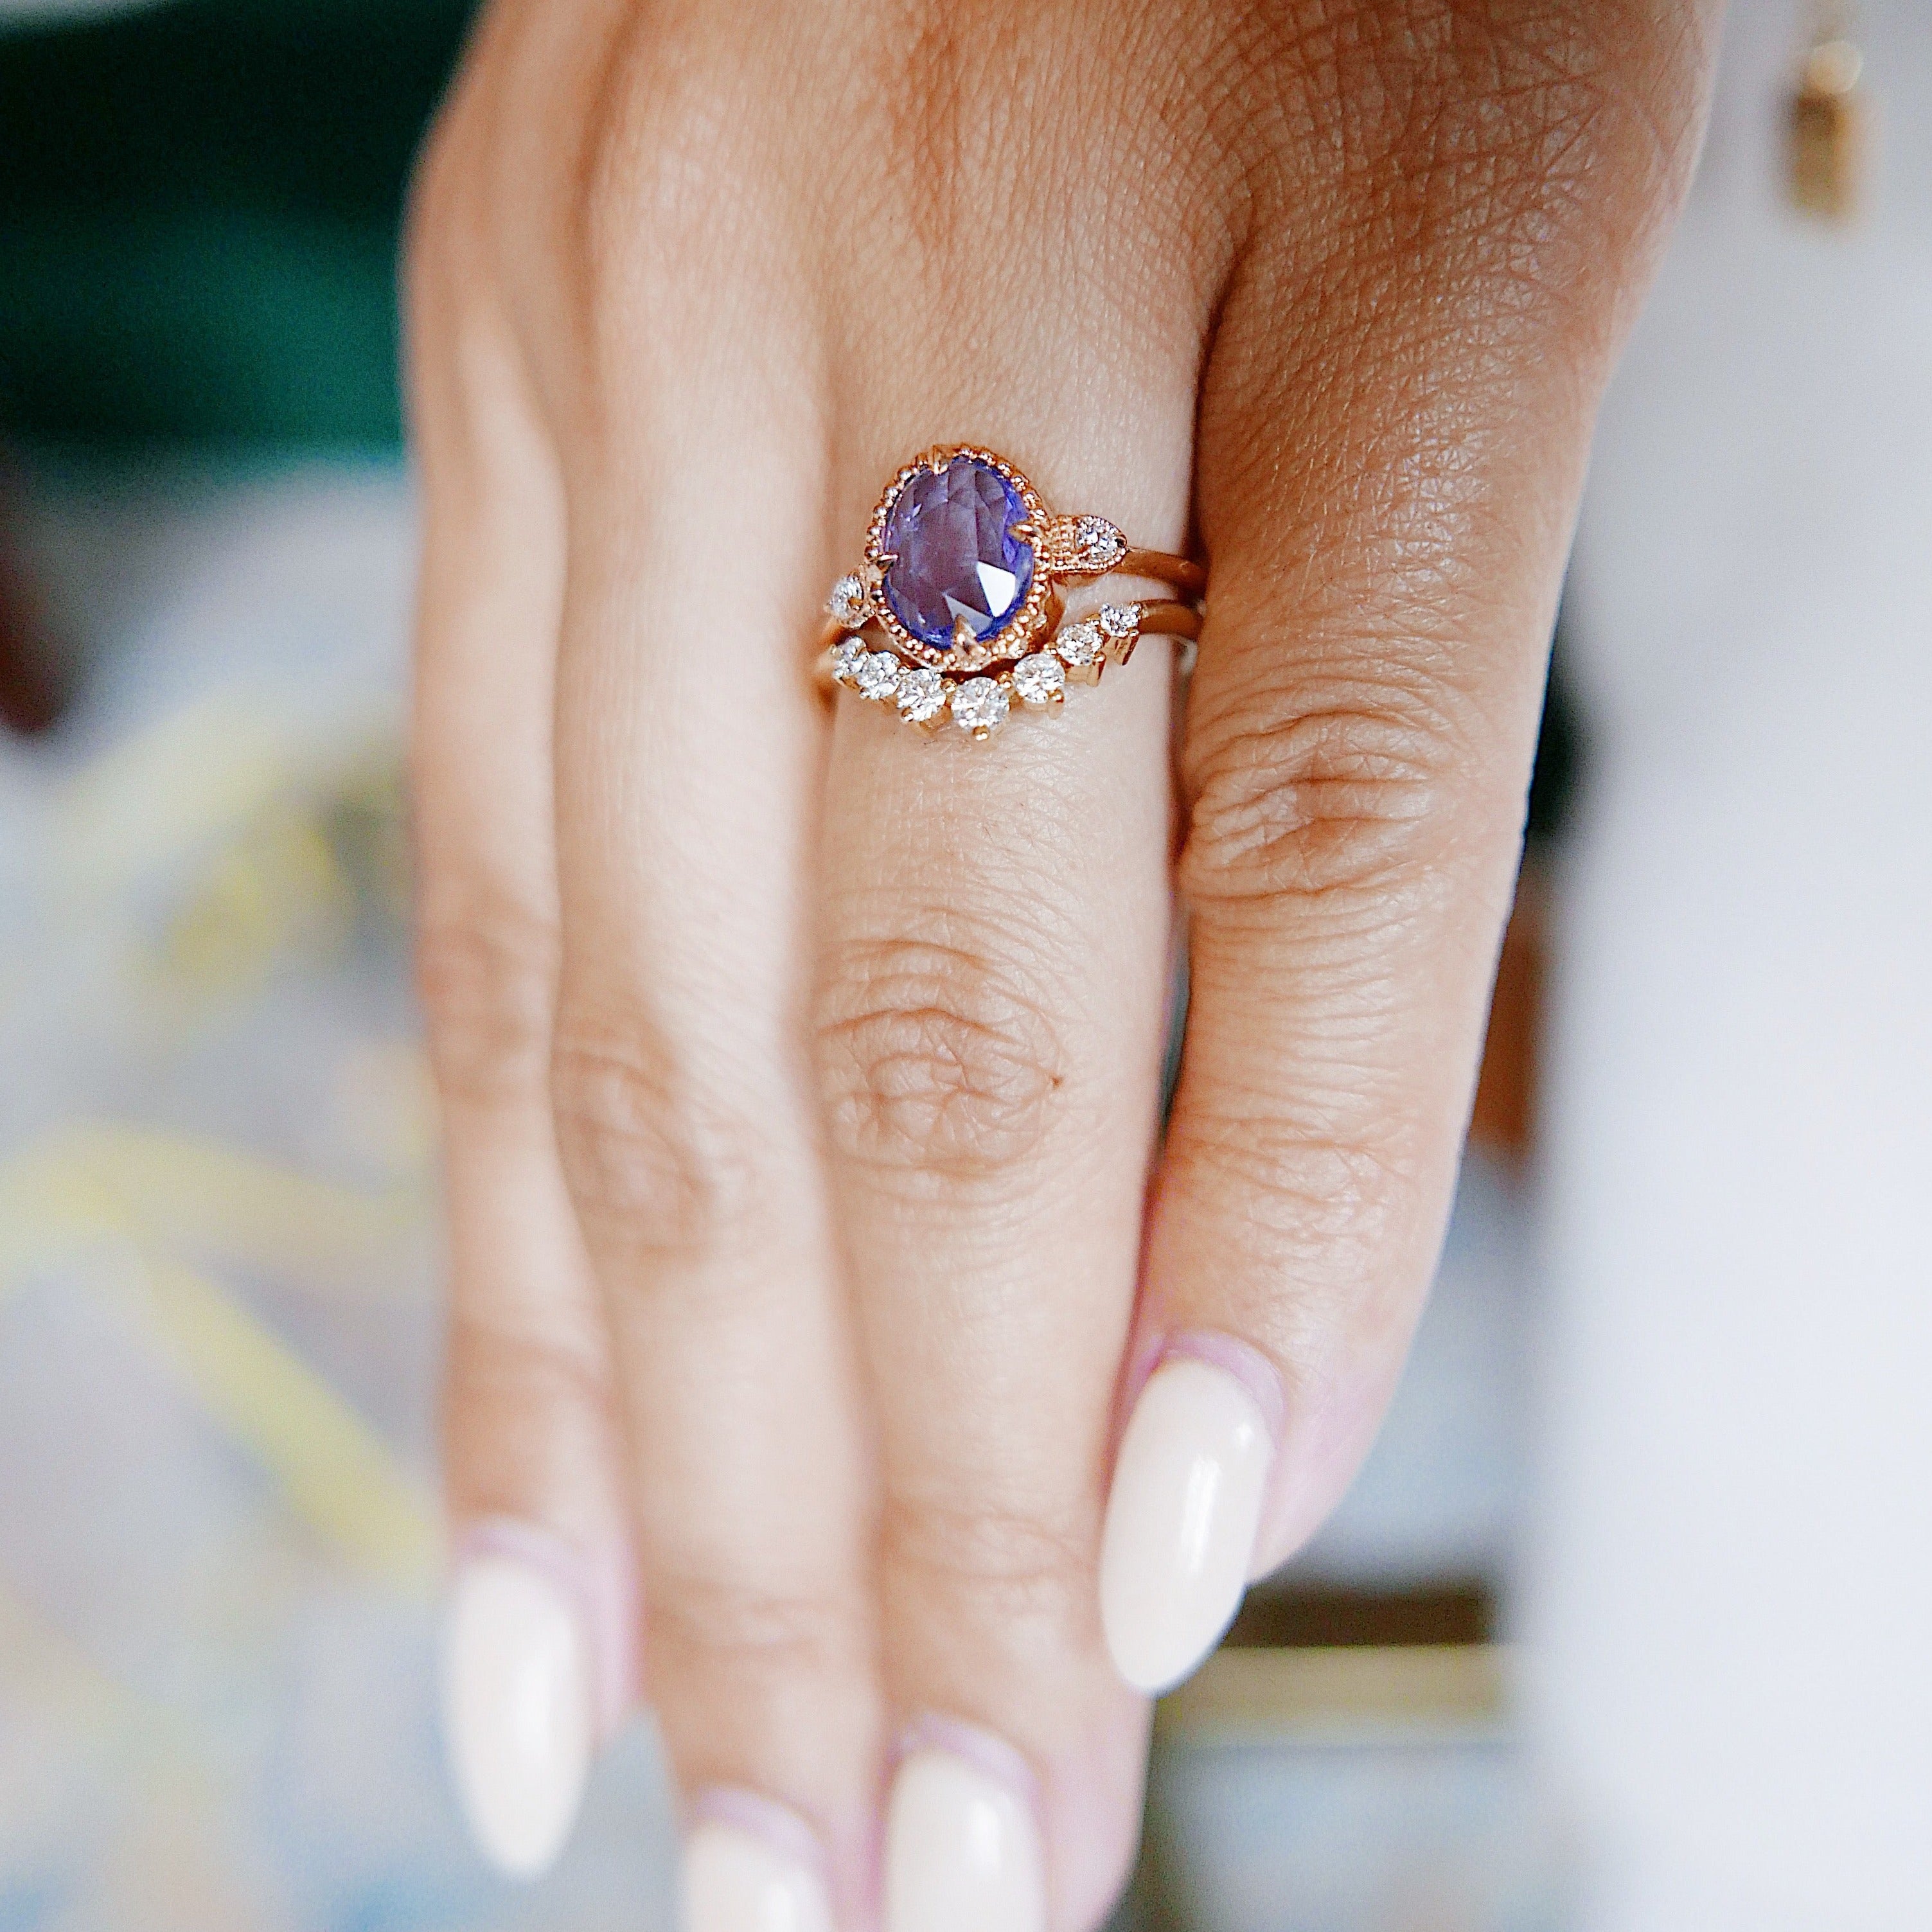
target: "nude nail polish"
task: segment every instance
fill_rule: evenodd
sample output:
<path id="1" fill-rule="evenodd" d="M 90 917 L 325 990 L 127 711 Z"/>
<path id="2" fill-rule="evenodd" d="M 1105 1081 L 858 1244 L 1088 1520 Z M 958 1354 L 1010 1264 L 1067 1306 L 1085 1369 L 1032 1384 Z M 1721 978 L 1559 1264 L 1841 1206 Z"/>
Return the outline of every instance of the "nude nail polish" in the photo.
<path id="1" fill-rule="evenodd" d="M 1005 1769 L 1006 1748 L 960 1729 L 944 1743 L 931 1733 L 918 1739 L 898 1766 L 888 1808 L 885 1852 L 886 1932 L 1041 1932 L 1046 1923 L 1044 1862 L 1031 1792 L 1024 1778 Z"/>
<path id="2" fill-rule="evenodd" d="M 512 1556 L 484 1552 L 465 1556 L 453 1575 L 443 1634 L 442 1682 L 446 1745 L 454 1783 L 475 1842 L 482 1855 L 506 1874 L 525 1878 L 537 1876 L 555 1860 L 574 1824 L 589 1772 L 594 1732 L 591 1658 L 580 1610 L 559 1581 L 542 1569 Z"/>
<path id="3" fill-rule="evenodd" d="M 701 1818 L 688 1832 L 683 1850 L 680 1889 L 680 1932 L 832 1932 L 832 1922 L 823 1877 L 810 1862 L 764 1834 L 718 1818 Z"/>
<path id="4" fill-rule="evenodd" d="M 1232 1363 L 1171 1352 L 1142 1391 L 1120 1445 L 1104 1526 L 1100 1564 L 1100 1602 L 1104 1633 L 1116 1667 L 1131 1687 L 1150 1694 L 1167 1690 L 1188 1676 L 1212 1649 L 1237 1611 L 1248 1580 L 1274 1447 L 1274 1433 L 1254 1382 L 1273 1372 L 1237 1358 Z"/>

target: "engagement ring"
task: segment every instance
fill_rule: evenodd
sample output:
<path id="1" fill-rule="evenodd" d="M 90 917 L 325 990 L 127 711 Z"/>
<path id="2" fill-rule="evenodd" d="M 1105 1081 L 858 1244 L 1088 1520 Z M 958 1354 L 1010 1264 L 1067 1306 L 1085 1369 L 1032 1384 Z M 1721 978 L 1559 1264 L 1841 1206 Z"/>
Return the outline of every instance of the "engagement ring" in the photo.
<path id="1" fill-rule="evenodd" d="M 1019 470 L 991 451 L 945 446 L 906 466 L 890 481 L 872 518 L 863 567 L 834 586 L 818 667 L 825 688 L 842 685 L 872 701 L 893 704 L 906 722 L 930 732 L 950 720 L 978 740 L 988 738 L 1015 707 L 1044 711 L 1059 706 L 1069 682 L 1096 682 L 1107 663 L 1126 664 L 1142 634 L 1166 634 L 1188 642 L 1198 635 L 1204 572 L 1186 558 L 1132 548 L 1116 526 L 1100 515 L 1052 514 Z M 1064 625 L 1058 584 L 1088 583 L 1112 573 L 1168 584 L 1175 598 L 1104 603 L 1094 614 Z"/>

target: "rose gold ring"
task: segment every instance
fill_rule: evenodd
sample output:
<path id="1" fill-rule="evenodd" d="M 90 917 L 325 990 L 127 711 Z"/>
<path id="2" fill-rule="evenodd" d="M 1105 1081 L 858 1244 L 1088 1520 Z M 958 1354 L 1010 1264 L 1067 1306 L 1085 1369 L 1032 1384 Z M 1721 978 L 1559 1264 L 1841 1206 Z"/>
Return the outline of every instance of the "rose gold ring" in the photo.
<path id="1" fill-rule="evenodd" d="M 1205 572 L 1186 558 L 1131 547 L 1118 528 L 1102 516 L 1052 514 L 1016 467 L 983 448 L 938 447 L 901 470 L 887 485 L 872 518 L 863 566 L 835 585 L 818 645 L 818 676 L 828 694 L 842 684 L 872 701 L 894 704 L 904 721 L 930 733 L 950 722 L 982 741 L 1006 722 L 1014 706 L 1042 712 L 1060 706 L 1068 683 L 1096 682 L 1108 663 L 1126 664 L 1142 634 L 1164 634 L 1187 642 L 1198 636 Z M 1093 616 L 1064 624 L 1060 584 L 1087 584 L 1113 573 L 1168 585 L 1174 598 L 1103 603 Z"/>

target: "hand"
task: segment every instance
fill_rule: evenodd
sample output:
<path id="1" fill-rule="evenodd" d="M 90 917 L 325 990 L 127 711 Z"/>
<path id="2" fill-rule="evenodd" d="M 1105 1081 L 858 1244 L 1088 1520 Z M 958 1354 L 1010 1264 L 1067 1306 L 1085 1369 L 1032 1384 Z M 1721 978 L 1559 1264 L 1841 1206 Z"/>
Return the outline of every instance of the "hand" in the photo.
<path id="1" fill-rule="evenodd" d="M 1713 30 L 1710 10 L 1625 0 L 1082 6 L 983 0 L 499 2 L 486 16 L 423 168 L 410 260 L 411 368 L 426 507 L 416 748 L 423 978 L 446 1115 L 453 1270 L 448 1483 L 462 1538 L 448 1654 L 454 1750 L 478 1831 L 502 1862 L 536 1868 L 566 1831 L 589 1750 L 632 1696 L 634 1654 L 691 1810 L 686 1908 L 696 1928 L 1087 1928 L 1104 1912 L 1131 1856 L 1150 1691 L 1192 1669 L 1258 1574 L 1303 1541 L 1349 1480 L 1397 1376 L 1444 1220 L 1520 822 L 1546 640 L 1597 399 L 1689 167 Z M 1012 457 L 1058 508 L 1102 512 L 1140 543 L 1205 556 L 1210 602 L 1170 785 L 1171 681 L 1160 640 L 1050 719 L 931 742 L 849 695 L 824 712 L 806 675 L 823 598 L 898 464 L 937 442 L 970 440 Z M 1163 1144 L 1159 1109 L 1177 885 L 1192 979 L 1184 1059 Z"/>

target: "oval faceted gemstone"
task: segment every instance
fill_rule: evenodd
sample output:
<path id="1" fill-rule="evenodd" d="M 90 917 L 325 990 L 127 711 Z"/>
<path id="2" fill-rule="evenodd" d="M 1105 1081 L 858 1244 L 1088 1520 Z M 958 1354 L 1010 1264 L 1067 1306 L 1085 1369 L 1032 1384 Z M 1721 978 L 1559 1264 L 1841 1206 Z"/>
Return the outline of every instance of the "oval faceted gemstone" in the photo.
<path id="1" fill-rule="evenodd" d="M 1012 532 L 1028 513 L 1018 491 L 995 468 L 974 458 L 959 454 L 937 474 L 922 466 L 901 490 L 886 522 L 882 548 L 896 559 L 886 572 L 884 588 L 893 611 L 911 634 L 931 646 L 950 647 L 962 620 L 975 638 L 988 638 L 1000 630 L 1024 602 L 1032 580 L 1035 555 L 1031 545 Z"/>

